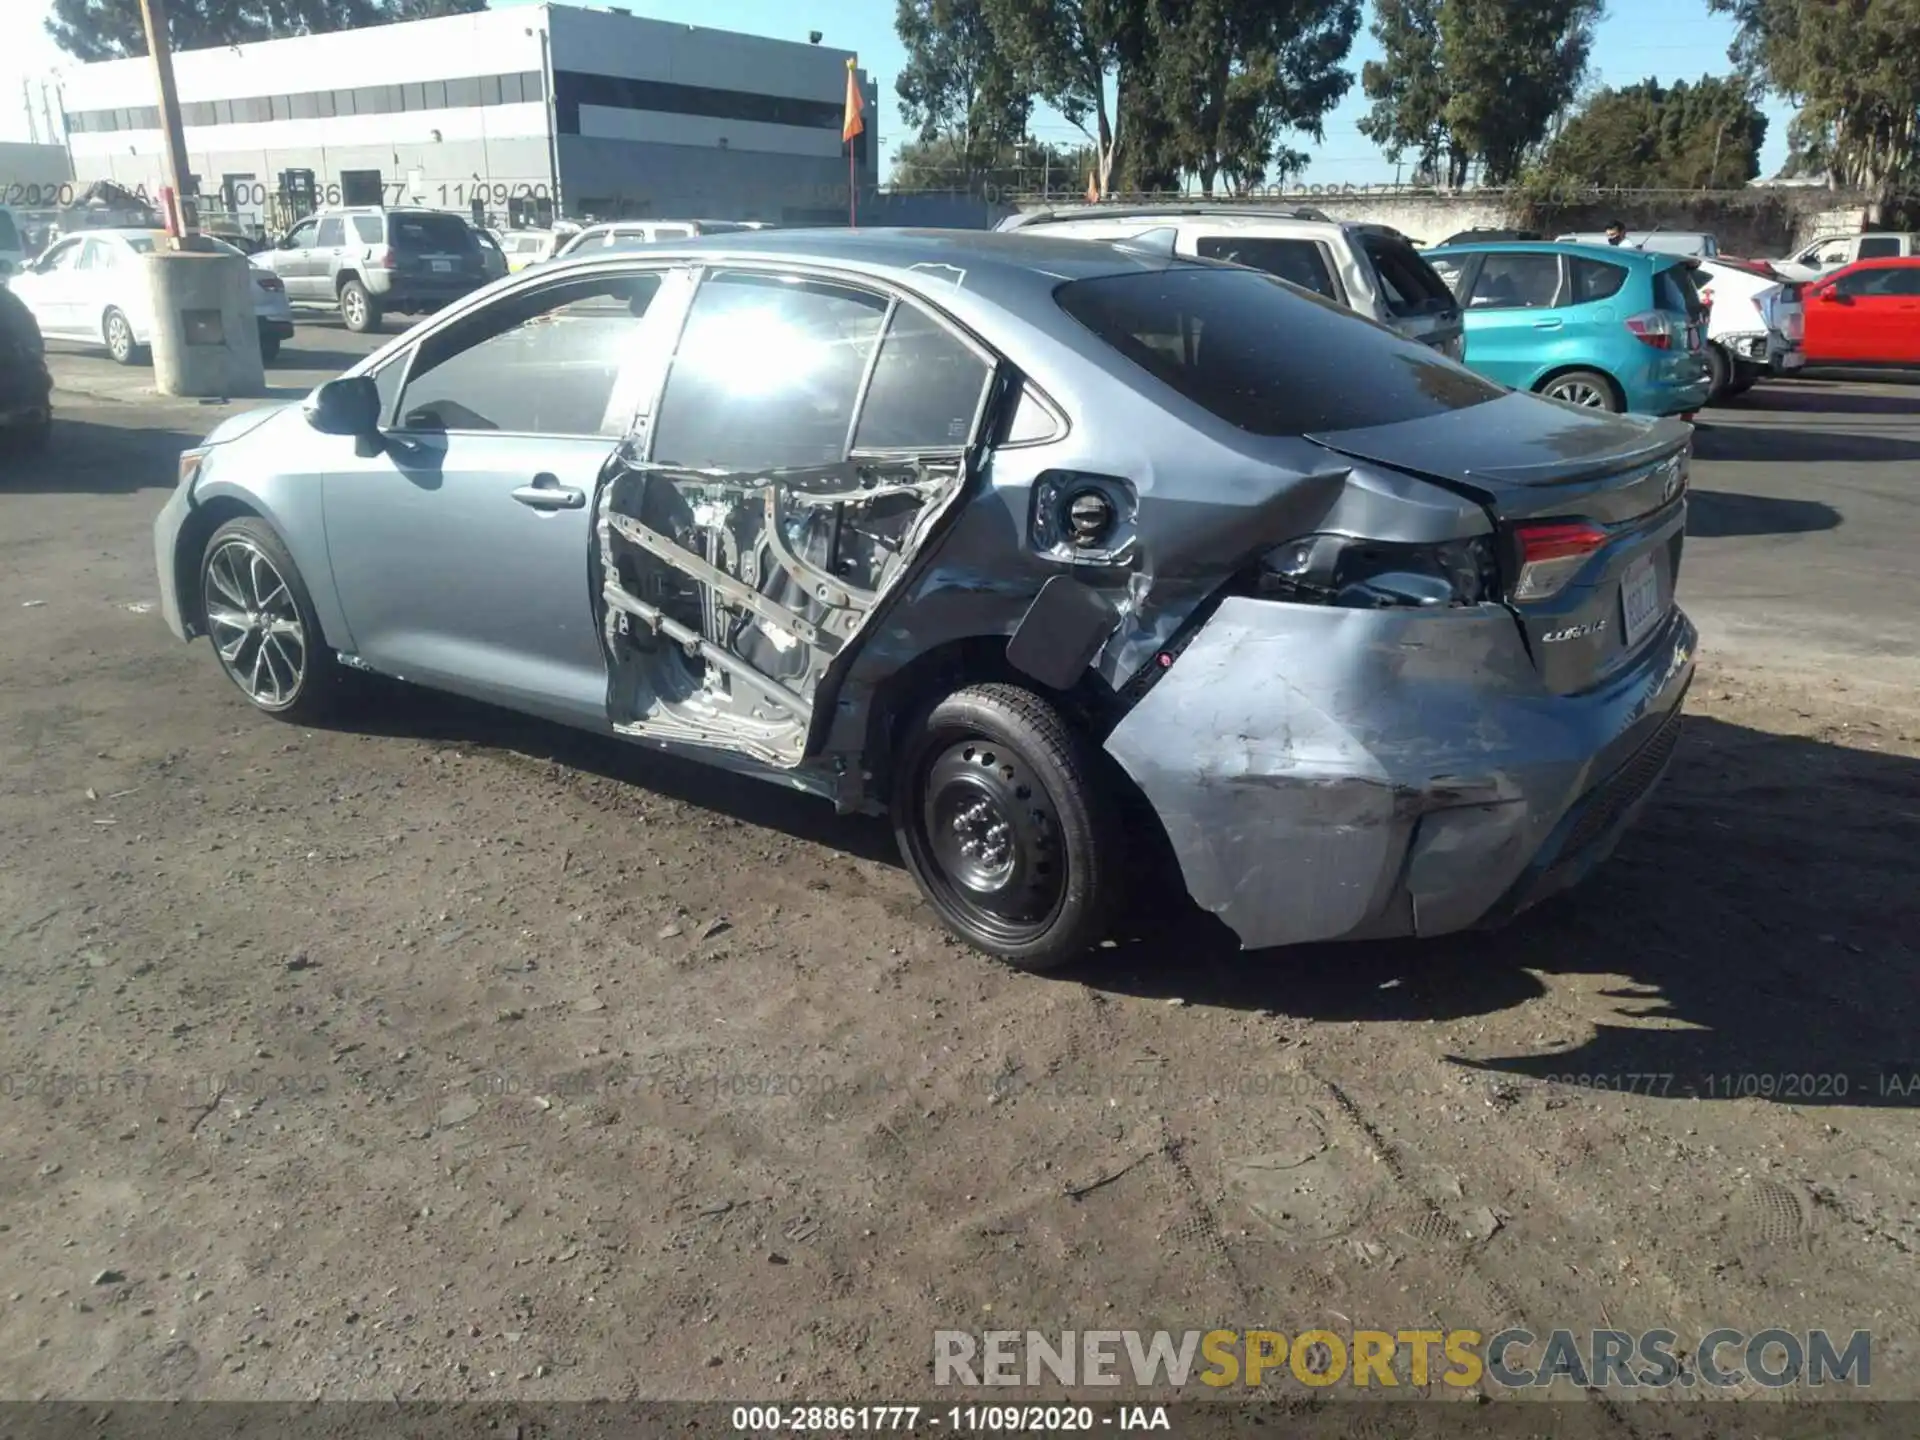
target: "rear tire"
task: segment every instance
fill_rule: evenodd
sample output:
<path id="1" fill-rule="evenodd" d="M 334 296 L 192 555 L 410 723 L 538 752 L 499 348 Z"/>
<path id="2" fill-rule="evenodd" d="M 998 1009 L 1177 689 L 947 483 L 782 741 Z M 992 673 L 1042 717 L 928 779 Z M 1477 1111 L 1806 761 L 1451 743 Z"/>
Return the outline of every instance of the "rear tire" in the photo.
<path id="1" fill-rule="evenodd" d="M 912 724 L 900 749 L 890 810 L 902 858 L 941 920 L 965 942 L 1020 969 L 1041 973 L 1079 960 L 1106 936 L 1113 904 L 1121 888 L 1123 850 L 1113 797 L 1104 787 L 1096 755 L 1056 708 L 1033 692 L 996 682 L 967 687 L 942 699 Z"/>
<path id="2" fill-rule="evenodd" d="M 1716 342 L 1708 342 L 1704 349 L 1709 371 L 1709 392 L 1704 404 L 1711 405 L 1719 403 L 1733 393 L 1735 364 L 1724 347 Z"/>
<path id="3" fill-rule="evenodd" d="M 260 352 L 264 364 L 271 364 L 276 360 L 281 350 L 282 342 L 279 337 L 263 337 L 260 342 Z"/>
<path id="4" fill-rule="evenodd" d="M 110 357 L 117 363 L 124 366 L 135 365 L 142 357 L 142 348 L 136 343 L 130 323 L 125 315 L 118 308 L 108 308 L 103 320 L 103 337 Z"/>
<path id="5" fill-rule="evenodd" d="M 1571 370 L 1552 377 L 1540 387 L 1539 392 L 1543 396 L 1590 408 L 1619 413 L 1625 410 L 1623 398 L 1608 377 L 1592 370 Z"/>
<path id="6" fill-rule="evenodd" d="M 356 333 L 371 333 L 380 330 L 382 319 L 381 307 L 376 303 L 359 280 L 350 278 L 340 287 L 339 304 L 344 324 L 349 331 Z"/>

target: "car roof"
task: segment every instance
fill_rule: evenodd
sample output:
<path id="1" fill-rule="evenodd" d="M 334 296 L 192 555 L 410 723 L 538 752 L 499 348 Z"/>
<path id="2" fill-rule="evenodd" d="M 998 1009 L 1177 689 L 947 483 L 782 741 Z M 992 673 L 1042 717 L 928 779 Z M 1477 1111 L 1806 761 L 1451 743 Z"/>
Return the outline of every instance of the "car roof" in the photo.
<path id="1" fill-rule="evenodd" d="M 1024 212 L 1002 223 L 1013 229 L 1087 219 L 1111 218 L 1124 220 L 1135 217 L 1171 218 L 1209 218 L 1232 217 L 1304 220 L 1326 222 L 1333 218 L 1315 207 L 1305 206 L 1287 207 L 1197 204 L 1189 202 L 1154 205 L 1120 205 L 1104 203 L 1048 208 Z"/>
<path id="2" fill-rule="evenodd" d="M 1684 264 L 1688 257 L 1665 252 L 1648 251 L 1628 246 L 1597 245 L 1574 242 L 1536 241 L 1487 241 L 1437 247 L 1422 252 L 1430 258 L 1455 253 L 1486 252 L 1567 254 L 1578 257 L 1617 263 L 1623 259 L 1645 261 L 1651 264 Z"/>
<path id="3" fill-rule="evenodd" d="M 1212 264 L 1078 239 L 1026 232 L 890 228 L 867 230 L 825 228 L 727 232 L 655 243 L 644 252 L 651 257 L 681 255 L 712 260 L 734 257 L 761 263 L 784 263 L 847 268 L 918 288 L 926 278 L 949 281 L 956 271 L 965 287 L 990 299 L 1032 290 L 1037 276 L 1051 286 L 1065 281 L 1180 268 L 1221 268 Z M 597 257 L 568 258 L 565 264 L 593 265 Z"/>

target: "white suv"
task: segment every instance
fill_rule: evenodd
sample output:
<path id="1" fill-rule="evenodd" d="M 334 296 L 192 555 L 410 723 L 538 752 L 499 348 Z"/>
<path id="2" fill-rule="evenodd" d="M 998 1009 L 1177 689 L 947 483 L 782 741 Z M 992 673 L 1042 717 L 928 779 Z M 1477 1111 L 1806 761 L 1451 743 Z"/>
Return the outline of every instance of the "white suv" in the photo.
<path id="1" fill-rule="evenodd" d="M 998 230 L 1033 230 L 1069 238 L 1113 241 L 1173 230 L 1176 255 L 1228 261 L 1260 269 L 1386 325 L 1457 360 L 1464 353 L 1463 321 L 1456 297 L 1408 239 L 1390 227 L 1336 221 L 1311 208 L 1279 210 L 1234 206 L 1188 206 L 1138 207 L 1097 205 L 1017 214 L 1000 222 Z"/>

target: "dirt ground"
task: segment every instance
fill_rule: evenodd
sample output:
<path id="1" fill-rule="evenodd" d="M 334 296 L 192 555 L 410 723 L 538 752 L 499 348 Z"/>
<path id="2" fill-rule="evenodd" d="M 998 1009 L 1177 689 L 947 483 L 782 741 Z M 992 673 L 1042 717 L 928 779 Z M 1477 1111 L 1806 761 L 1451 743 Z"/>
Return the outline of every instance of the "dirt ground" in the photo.
<path id="1" fill-rule="evenodd" d="M 154 612 L 149 525 L 174 437 L 129 405 L 69 424 L 68 483 L 0 490 L 0 1397 L 924 1399 L 934 1329 L 1382 1326 L 1872 1329 L 1877 1391 L 1914 1397 L 1920 1185 L 1916 844 L 1920 844 L 1920 691 L 1706 659 L 1675 771 L 1647 819 L 1590 887 L 1502 932 L 1433 943 L 1243 955 L 1185 909 L 1064 979 L 1014 975 L 944 939 L 874 823 L 836 819 L 821 803 L 461 703 L 394 692 L 354 732 L 295 730 L 253 716 L 201 646 L 175 646 Z"/>

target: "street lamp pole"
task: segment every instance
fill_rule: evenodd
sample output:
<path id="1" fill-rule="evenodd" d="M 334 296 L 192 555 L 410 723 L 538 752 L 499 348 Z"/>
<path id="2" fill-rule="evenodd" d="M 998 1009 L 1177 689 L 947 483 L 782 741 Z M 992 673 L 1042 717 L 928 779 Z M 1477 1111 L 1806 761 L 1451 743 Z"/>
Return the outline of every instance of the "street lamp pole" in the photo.
<path id="1" fill-rule="evenodd" d="M 141 0 L 141 10 L 159 93 L 161 127 L 164 135 L 166 175 L 171 197 L 166 224 L 174 249 L 194 249 L 189 237 L 197 227 L 187 200 L 187 183 L 190 177 L 181 115 L 167 31 L 164 0 Z"/>

